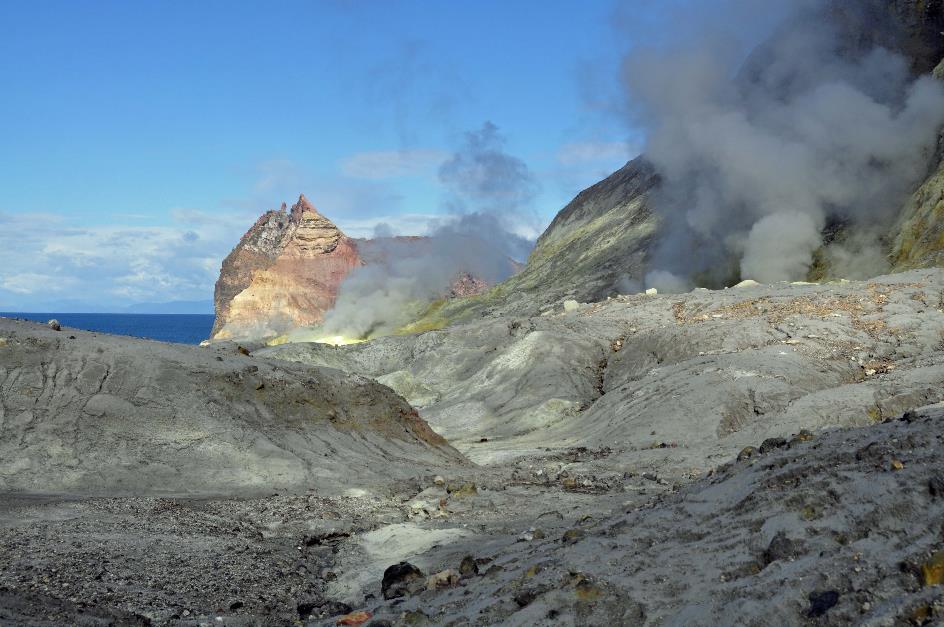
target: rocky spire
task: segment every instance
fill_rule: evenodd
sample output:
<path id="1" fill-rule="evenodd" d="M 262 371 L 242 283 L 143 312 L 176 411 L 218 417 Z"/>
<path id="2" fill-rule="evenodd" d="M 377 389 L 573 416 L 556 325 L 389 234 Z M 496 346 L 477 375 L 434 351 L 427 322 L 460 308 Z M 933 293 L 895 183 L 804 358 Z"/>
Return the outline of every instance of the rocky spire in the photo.
<path id="1" fill-rule="evenodd" d="M 304 194 L 300 194 L 297 202 L 292 207 L 293 214 L 297 212 L 300 213 L 308 212 L 320 215 L 316 208 L 307 198 Z"/>

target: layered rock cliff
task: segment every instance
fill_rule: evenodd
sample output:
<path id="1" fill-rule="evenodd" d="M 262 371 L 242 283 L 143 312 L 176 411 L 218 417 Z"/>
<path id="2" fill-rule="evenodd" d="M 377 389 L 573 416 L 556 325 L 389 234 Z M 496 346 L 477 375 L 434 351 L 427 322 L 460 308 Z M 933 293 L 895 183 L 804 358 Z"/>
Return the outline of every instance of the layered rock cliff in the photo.
<path id="1" fill-rule="evenodd" d="M 348 237 L 302 195 L 295 205 L 267 212 L 251 227 L 224 261 L 215 289 L 216 320 L 211 335 L 214 340 L 273 338 L 298 328 L 319 325 L 337 301 L 342 283 L 354 269 L 364 266 L 379 267 L 396 274 L 391 268 L 407 259 L 412 264 L 449 262 L 446 272 L 454 271 L 451 284 L 446 280 L 439 287 L 438 297 L 447 299 L 480 294 L 495 283 L 468 270 L 461 261 L 443 253 L 443 248 L 453 245 L 475 249 L 478 242 L 467 242 L 461 237 L 454 237 L 448 241 L 420 236 L 354 239 Z M 497 257 L 482 267 L 500 267 L 499 278 L 513 274 L 521 267 L 511 258 Z M 495 252 L 485 246 L 481 249 L 486 256 Z"/>
<path id="2" fill-rule="evenodd" d="M 289 211 L 284 204 L 280 210 L 265 212 L 224 261 L 215 291 L 216 319 L 211 336 L 216 339 L 272 336 L 298 326 L 316 324 L 333 304 L 340 284 L 350 271 L 361 264 L 356 245 L 302 195 Z"/>

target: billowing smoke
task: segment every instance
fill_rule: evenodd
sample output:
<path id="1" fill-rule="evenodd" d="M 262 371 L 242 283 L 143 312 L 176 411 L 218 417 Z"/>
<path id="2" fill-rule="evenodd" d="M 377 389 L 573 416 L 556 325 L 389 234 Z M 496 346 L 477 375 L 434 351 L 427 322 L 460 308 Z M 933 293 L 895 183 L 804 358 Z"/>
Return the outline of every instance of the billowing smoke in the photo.
<path id="1" fill-rule="evenodd" d="M 718 286 L 745 277 L 764 282 L 805 279 L 829 224 L 842 224 L 847 238 L 828 253 L 833 272 L 881 272 L 883 264 L 881 241 L 904 198 L 925 175 L 936 147 L 937 132 L 944 121 L 944 87 L 930 76 L 912 77 L 907 60 L 885 48 L 861 46 L 861 32 L 854 46 L 821 2 L 795 2 L 796 8 L 771 38 L 745 58 L 720 32 L 706 32 L 669 51 L 642 50 L 632 53 L 624 64 L 624 78 L 635 114 L 647 131 L 646 155 L 660 174 L 661 182 L 650 203 L 662 219 L 662 235 L 650 259 L 646 285 L 678 292 L 697 284 Z M 739 24 L 737 15 L 727 15 L 727 25 Z"/>
<path id="2" fill-rule="evenodd" d="M 462 145 L 439 169 L 439 180 L 447 191 L 446 213 L 430 225 L 426 238 L 393 237 L 388 225 L 380 225 L 373 240 L 360 245 L 368 264 L 356 270 L 342 283 L 335 307 L 327 313 L 321 331 L 325 337 L 363 338 L 391 333 L 413 319 L 434 300 L 481 290 L 485 284 L 494 284 L 510 276 L 529 253 L 534 243 L 519 232 L 536 191 L 536 184 L 526 164 L 505 151 L 505 139 L 494 124 L 486 122 L 480 130 L 466 133 Z"/>

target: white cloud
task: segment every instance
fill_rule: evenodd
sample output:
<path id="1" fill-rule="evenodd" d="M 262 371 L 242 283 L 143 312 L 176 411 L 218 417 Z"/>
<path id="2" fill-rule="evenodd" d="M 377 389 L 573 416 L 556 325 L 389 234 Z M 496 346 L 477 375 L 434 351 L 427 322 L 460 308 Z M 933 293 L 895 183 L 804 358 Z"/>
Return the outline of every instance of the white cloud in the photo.
<path id="1" fill-rule="evenodd" d="M 159 226 L 97 225 L 75 229 L 65 215 L 4 214 L 0 219 L 0 298 L 11 305 L 29 307 L 50 301 L 52 297 L 86 302 L 99 306 L 122 305 L 143 301 L 210 300 L 222 260 L 256 218 L 254 214 L 232 213 L 212 214 L 190 211 L 172 211 L 170 225 Z"/>
<path id="2" fill-rule="evenodd" d="M 64 277 L 32 272 L 14 273 L 5 273 L 0 279 L 0 287 L 16 294 L 26 295 L 40 293 L 58 293 L 74 285 L 74 281 L 69 277 Z"/>
<path id="3" fill-rule="evenodd" d="M 375 151 L 358 153 L 343 159 L 340 163 L 341 172 L 349 177 L 369 179 L 379 179 L 408 176 L 434 175 L 437 167 L 450 157 L 449 153 L 440 150 L 418 148 L 392 151 Z"/>

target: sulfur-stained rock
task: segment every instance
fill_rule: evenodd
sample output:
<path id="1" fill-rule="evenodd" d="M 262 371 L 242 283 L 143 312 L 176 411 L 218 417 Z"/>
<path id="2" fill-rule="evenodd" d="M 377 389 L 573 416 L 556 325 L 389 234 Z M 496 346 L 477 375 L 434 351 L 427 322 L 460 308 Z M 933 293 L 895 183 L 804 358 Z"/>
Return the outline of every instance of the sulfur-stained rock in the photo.
<path id="1" fill-rule="evenodd" d="M 944 551 L 937 551 L 928 561 L 921 565 L 921 581 L 923 586 L 941 585 L 944 580 Z"/>
<path id="2" fill-rule="evenodd" d="M 578 528 L 574 528 L 565 532 L 562 537 L 562 542 L 565 544 L 574 544 L 584 537 L 585 533 L 582 529 Z"/>
<path id="3" fill-rule="evenodd" d="M 461 578 L 460 573 L 453 569 L 448 569 L 430 576 L 427 580 L 427 588 L 431 590 L 454 586 L 458 584 Z"/>
<path id="4" fill-rule="evenodd" d="M 475 483 L 467 482 L 468 483 L 456 484 L 450 484 L 447 488 L 447 492 L 454 498 L 466 498 L 474 496 L 478 494 L 478 491 Z"/>
<path id="5" fill-rule="evenodd" d="M 477 562 L 471 555 L 467 555 L 462 560 L 459 567 L 459 573 L 464 577 L 468 577 L 477 575 L 479 571 Z"/>

